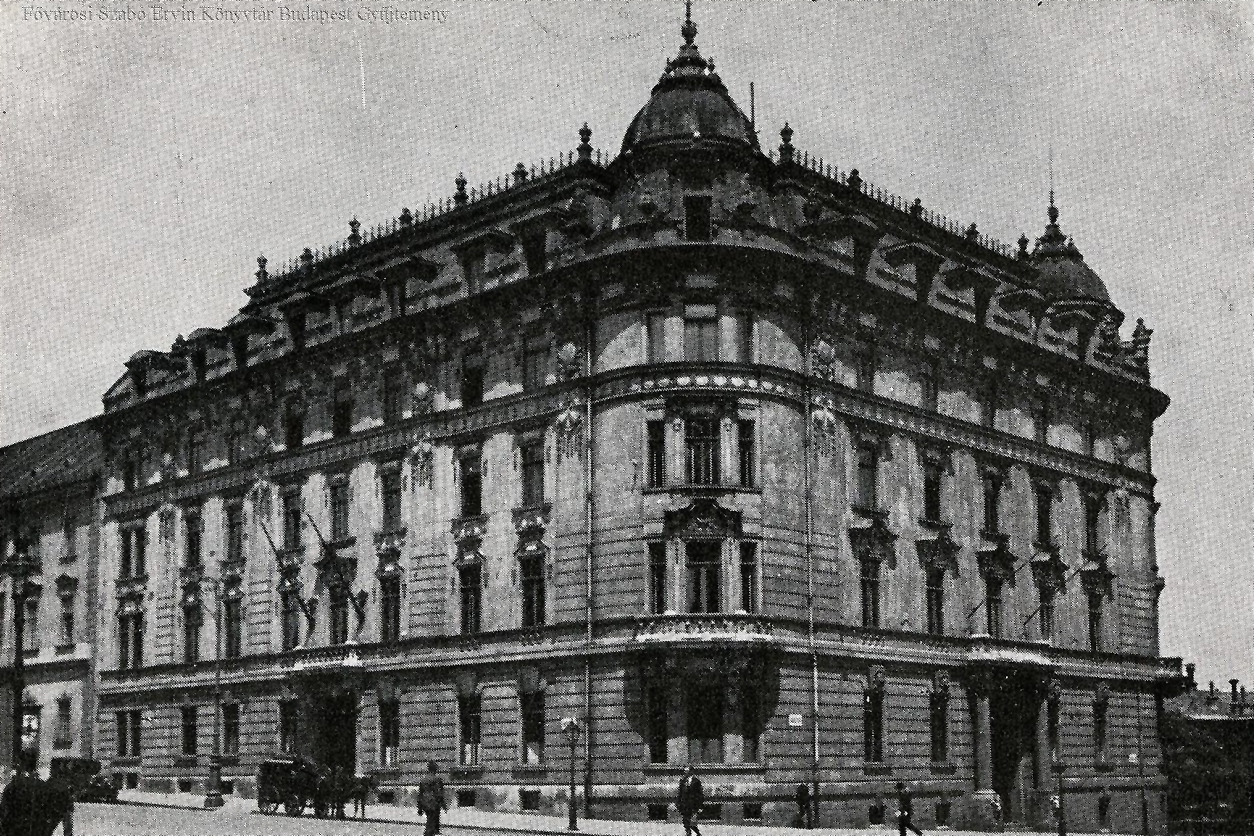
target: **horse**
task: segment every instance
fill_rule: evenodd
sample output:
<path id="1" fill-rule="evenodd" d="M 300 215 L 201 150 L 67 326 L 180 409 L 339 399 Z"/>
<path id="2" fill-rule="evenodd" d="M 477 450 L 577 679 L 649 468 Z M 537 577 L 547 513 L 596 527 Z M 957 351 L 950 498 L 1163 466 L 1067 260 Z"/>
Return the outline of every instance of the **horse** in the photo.
<path id="1" fill-rule="evenodd" d="M 366 807 L 370 794 L 377 789 L 377 778 L 373 774 L 363 776 L 356 776 L 353 780 L 349 792 L 349 798 L 353 801 L 354 817 L 364 819 L 366 815 Z"/>

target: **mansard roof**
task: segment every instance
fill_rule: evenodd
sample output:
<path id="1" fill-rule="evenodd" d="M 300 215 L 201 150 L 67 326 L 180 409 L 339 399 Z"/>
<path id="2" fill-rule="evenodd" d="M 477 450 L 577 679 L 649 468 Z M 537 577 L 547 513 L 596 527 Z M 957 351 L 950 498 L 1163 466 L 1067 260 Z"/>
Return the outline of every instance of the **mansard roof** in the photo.
<path id="1" fill-rule="evenodd" d="M 16 498 L 49 489 L 86 481 L 93 477 L 103 465 L 103 450 L 99 435 L 91 421 L 85 421 L 0 448 L 0 499 Z"/>

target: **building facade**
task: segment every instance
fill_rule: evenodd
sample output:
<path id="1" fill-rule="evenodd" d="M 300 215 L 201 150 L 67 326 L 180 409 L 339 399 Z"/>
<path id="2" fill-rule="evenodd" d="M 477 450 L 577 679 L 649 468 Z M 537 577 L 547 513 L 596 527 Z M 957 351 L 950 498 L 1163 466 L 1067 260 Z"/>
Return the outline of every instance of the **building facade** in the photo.
<path id="1" fill-rule="evenodd" d="M 98 433 L 90 423 L 81 423 L 0 449 L 0 564 L 9 569 L 18 550 L 30 560 L 24 584 L 7 571 L 0 575 L 0 748 L 0 761 L 7 776 L 12 767 L 16 688 L 14 658 L 20 652 L 23 661 L 21 747 L 38 751 L 41 774 L 47 775 L 53 757 L 91 756 L 94 750 L 96 613 L 96 571 L 98 566 L 99 488 L 103 460 Z M 18 649 L 15 607 L 22 609 L 23 635 Z"/>
<path id="2" fill-rule="evenodd" d="M 1043 235 L 1007 249 L 795 150 L 789 126 L 770 155 L 697 46 L 689 19 L 679 49 L 613 156 L 594 151 L 585 125 L 576 151 L 473 191 L 459 174 L 453 197 L 349 238 L 271 274 L 263 257 L 242 311 L 222 327 L 199 329 L 166 351 L 139 351 L 104 399 L 105 491 L 102 529 L 99 748 L 128 786 L 201 792 L 216 737 L 229 790 L 249 795 L 259 760 L 280 749 L 376 775 L 383 801 L 410 802 L 428 759 L 447 765 L 455 804 L 536 811 L 564 806 L 572 757 L 582 804 L 596 815 L 664 819 L 682 767 L 695 763 L 707 786 L 707 815 L 727 821 L 790 822 L 798 783 L 812 787 L 823 825 L 882 821 L 899 779 L 914 787 L 921 824 L 993 828 L 999 820 L 1052 829 L 1059 761 L 1074 829 L 1139 827 L 1141 786 L 1150 786 L 1152 824 L 1161 821 L 1155 699 L 1180 666 L 1159 656 L 1150 435 L 1168 399 L 1149 384 L 1147 327 L 1120 338 L 1123 315 L 1061 228 L 1052 198 Z"/>

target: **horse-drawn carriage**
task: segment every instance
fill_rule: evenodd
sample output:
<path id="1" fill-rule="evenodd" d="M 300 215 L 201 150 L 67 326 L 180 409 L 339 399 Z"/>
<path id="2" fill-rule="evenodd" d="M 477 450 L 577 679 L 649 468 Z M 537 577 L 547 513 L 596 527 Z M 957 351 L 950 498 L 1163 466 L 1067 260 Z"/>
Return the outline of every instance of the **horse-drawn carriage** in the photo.
<path id="1" fill-rule="evenodd" d="M 347 801 L 359 801 L 363 815 L 367 795 L 373 783 L 370 779 L 360 779 L 347 770 L 327 768 L 300 756 L 276 756 L 263 761 L 259 766 L 257 778 L 258 808 L 262 814 L 274 814 L 281 804 L 287 816 L 300 816 L 310 805 L 317 818 L 345 818 L 344 808 Z"/>

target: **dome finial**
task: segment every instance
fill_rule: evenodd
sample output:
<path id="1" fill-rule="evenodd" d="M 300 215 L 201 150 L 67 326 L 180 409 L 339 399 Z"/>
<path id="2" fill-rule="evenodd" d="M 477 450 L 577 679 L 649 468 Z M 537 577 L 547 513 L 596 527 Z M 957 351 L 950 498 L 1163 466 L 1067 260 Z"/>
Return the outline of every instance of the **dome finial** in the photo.
<path id="1" fill-rule="evenodd" d="M 681 33 L 687 45 L 691 46 L 694 42 L 697 31 L 697 25 L 692 21 L 691 12 L 692 4 L 691 0 L 686 0 L 686 12 L 685 21 L 681 28 Z"/>

